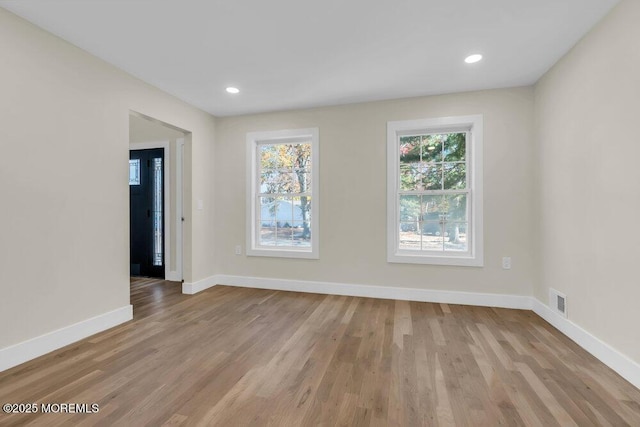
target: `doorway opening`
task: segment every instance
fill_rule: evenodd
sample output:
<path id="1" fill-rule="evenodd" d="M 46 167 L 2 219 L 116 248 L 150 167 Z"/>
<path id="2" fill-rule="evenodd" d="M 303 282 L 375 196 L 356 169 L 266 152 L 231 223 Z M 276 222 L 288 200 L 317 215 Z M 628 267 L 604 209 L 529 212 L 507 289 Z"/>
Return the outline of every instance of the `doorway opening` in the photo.
<path id="1" fill-rule="evenodd" d="M 130 132 L 129 177 L 130 215 L 130 277 L 146 277 L 179 282 L 183 281 L 183 175 L 184 145 L 190 133 L 176 127 L 135 112 L 130 112 L 129 128 Z"/>

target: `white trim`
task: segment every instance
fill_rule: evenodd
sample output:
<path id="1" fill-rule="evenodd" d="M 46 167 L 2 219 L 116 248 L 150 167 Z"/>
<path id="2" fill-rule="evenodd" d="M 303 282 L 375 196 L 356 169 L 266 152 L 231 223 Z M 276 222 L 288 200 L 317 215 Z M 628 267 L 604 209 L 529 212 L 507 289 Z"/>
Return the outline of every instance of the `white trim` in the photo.
<path id="1" fill-rule="evenodd" d="M 130 150 L 139 150 L 160 148 L 164 149 L 164 162 L 163 166 L 164 186 L 164 248 L 165 280 L 176 281 L 182 280 L 182 202 L 182 156 L 179 151 L 184 142 L 184 138 L 177 138 L 176 143 L 176 163 L 176 212 L 171 211 L 171 186 L 169 181 L 172 177 L 171 172 L 171 160 L 172 154 L 170 148 L 170 141 L 138 142 L 129 143 Z M 171 242 L 171 231 L 174 226 L 176 229 L 176 270 L 171 270 L 170 262 L 172 253 Z"/>
<path id="2" fill-rule="evenodd" d="M 175 276 L 168 280 L 182 281 L 183 277 L 183 229 L 184 225 L 183 196 L 183 166 L 185 138 L 178 138 L 176 141 L 176 207 L 174 222 L 176 229 L 176 265 Z"/>
<path id="3" fill-rule="evenodd" d="M 319 145 L 319 128 L 309 128 L 305 129 L 291 129 L 275 131 L 249 132 L 246 137 L 246 148 L 247 152 L 246 163 L 247 172 L 246 195 L 246 256 L 258 256 L 315 259 L 319 259 L 319 242 L 320 238 L 319 215 L 319 206 L 320 202 L 319 191 L 319 170 L 320 166 Z M 311 194 L 313 201 L 311 207 L 311 228 L 312 232 L 311 243 L 311 248 L 307 249 L 286 248 L 280 247 L 268 248 L 263 246 L 258 247 L 255 240 L 256 231 L 256 191 L 257 179 L 256 175 L 257 161 L 257 146 L 261 143 L 283 143 L 310 140 L 311 140 L 311 156 L 312 160 L 311 179 L 312 183 Z"/>
<path id="4" fill-rule="evenodd" d="M 579 326 L 570 320 L 562 316 L 536 298 L 531 296 L 532 304 L 532 308 L 535 313 L 576 343 L 603 363 L 615 371 L 636 387 L 640 389 L 640 364 L 634 361 L 622 353 Z"/>
<path id="5" fill-rule="evenodd" d="M 133 319 L 133 305 L 127 305 L 117 309 L 56 330 L 5 348 L 0 349 L 0 372 L 41 356 L 98 333 Z"/>
<path id="6" fill-rule="evenodd" d="M 483 115 L 471 115 L 426 119 L 399 121 L 392 121 L 387 123 L 387 261 L 391 263 L 405 263 L 480 267 L 484 266 L 483 252 Z M 472 234 L 470 252 L 463 254 L 448 252 L 434 255 L 433 253 L 419 254 L 412 251 L 403 251 L 398 249 L 398 232 L 399 216 L 397 200 L 399 176 L 398 153 L 397 141 L 399 136 L 417 133 L 451 132 L 470 131 L 471 141 L 467 137 L 467 160 L 470 173 L 468 187 L 471 191 L 470 195 L 469 222 Z"/>
<path id="7" fill-rule="evenodd" d="M 254 288 L 337 295 L 399 300 L 425 302 L 455 304 L 520 309 L 530 309 L 529 297 L 513 295 L 463 292 L 387 286 L 382 286 L 329 282 L 307 281 L 237 276 L 219 275 L 215 279 L 216 284 Z"/>
<path id="8" fill-rule="evenodd" d="M 216 285 L 218 282 L 218 276 L 211 276 L 204 279 L 194 282 L 186 282 L 182 283 L 182 293 L 185 294 L 192 295 L 205 290 Z"/>
<path id="9" fill-rule="evenodd" d="M 233 286 L 299 292 L 387 299 L 482 306 L 518 309 L 531 309 L 529 296 L 463 292 L 387 286 L 380 286 L 331 282 L 309 281 L 240 276 L 224 275 L 215 275 L 194 283 L 184 283 L 183 288 L 183 294 L 193 294 L 209 288 L 218 284 Z"/>

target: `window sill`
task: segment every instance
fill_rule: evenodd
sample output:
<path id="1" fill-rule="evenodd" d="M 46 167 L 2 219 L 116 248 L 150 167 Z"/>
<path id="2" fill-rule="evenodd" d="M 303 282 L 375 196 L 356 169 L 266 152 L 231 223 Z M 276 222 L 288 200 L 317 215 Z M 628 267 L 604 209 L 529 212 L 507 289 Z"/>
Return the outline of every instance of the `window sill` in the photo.
<path id="1" fill-rule="evenodd" d="M 319 254 L 310 250 L 299 250 L 258 248 L 247 249 L 247 256 L 257 256 L 268 257 L 287 258 L 310 259 L 319 259 Z"/>
<path id="2" fill-rule="evenodd" d="M 484 267 L 483 259 L 480 257 L 474 257 L 466 255 L 462 256 L 445 256 L 423 255 L 418 255 L 407 253 L 399 253 L 397 252 L 393 254 L 388 254 L 387 261 L 391 263 L 424 264 L 429 265 L 458 266 L 475 267 Z"/>

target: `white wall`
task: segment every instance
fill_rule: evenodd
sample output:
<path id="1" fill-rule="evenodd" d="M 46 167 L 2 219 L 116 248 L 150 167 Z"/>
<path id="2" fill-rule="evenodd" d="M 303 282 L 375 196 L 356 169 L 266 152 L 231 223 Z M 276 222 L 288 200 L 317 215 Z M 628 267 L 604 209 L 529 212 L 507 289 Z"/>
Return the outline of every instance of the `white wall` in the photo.
<path id="1" fill-rule="evenodd" d="M 217 202 L 215 213 L 218 230 L 215 251 L 216 269 L 219 274 L 332 282 L 518 295 L 531 295 L 537 272 L 534 260 L 533 170 L 533 92 L 531 87 L 428 97 L 218 119 L 216 129 L 215 191 Z M 386 262 L 386 121 L 473 114 L 484 114 L 485 267 L 481 268 L 391 264 Z M 245 138 L 248 131 L 319 127 L 320 136 L 320 260 L 306 260 L 235 256 L 234 246 L 245 242 Z M 513 256 L 513 270 L 501 270 L 502 255 Z"/>
<path id="2" fill-rule="evenodd" d="M 640 236 L 638 221 L 640 206 L 640 144 L 638 128 L 640 111 L 640 1 L 624 0 L 538 83 L 535 89 L 538 157 L 541 277 L 534 296 L 546 303 L 550 286 L 568 295 L 568 319 L 640 363 L 640 309 L 640 284 L 637 271 Z"/>
<path id="3" fill-rule="evenodd" d="M 213 274 L 213 177 L 210 166 L 213 157 L 214 121 L 212 117 L 138 80 L 0 8 L 0 51 L 3 55 L 0 70 L 0 187 L 0 293 L 0 349 L 129 304 L 128 173 L 129 111 L 134 110 L 193 132 L 186 155 L 193 161 L 187 172 L 187 235 L 193 238 L 185 243 L 185 279 L 196 280 Z M 190 202 L 202 198 L 205 208 L 202 212 L 190 209 Z"/>
<path id="4" fill-rule="evenodd" d="M 639 115 L 640 83 L 640 30 L 633 18 L 640 16 L 640 1 L 623 0 L 619 6 L 533 88 L 517 88 L 216 119 L 150 86 L 0 9 L 0 149 L 0 227 L 0 349 L 129 304 L 127 155 L 129 146 L 129 110 L 136 111 L 192 132 L 185 147 L 185 280 L 191 283 L 217 274 L 533 296 L 545 302 L 550 285 L 568 295 L 570 320 L 640 362 L 640 342 L 635 328 L 640 322 L 637 306 L 640 290 L 634 267 L 640 233 L 635 220 L 640 203 L 640 170 L 636 165 L 640 150 L 635 124 Z M 484 114 L 485 180 L 485 267 L 479 268 L 388 264 L 385 251 L 385 129 L 387 121 L 471 114 Z M 245 243 L 245 134 L 250 131 L 319 127 L 321 160 L 321 260 L 275 259 L 234 255 L 234 245 Z M 499 260 L 506 255 L 513 257 L 513 270 L 502 271 Z M 200 198 L 205 209 L 192 209 Z"/>

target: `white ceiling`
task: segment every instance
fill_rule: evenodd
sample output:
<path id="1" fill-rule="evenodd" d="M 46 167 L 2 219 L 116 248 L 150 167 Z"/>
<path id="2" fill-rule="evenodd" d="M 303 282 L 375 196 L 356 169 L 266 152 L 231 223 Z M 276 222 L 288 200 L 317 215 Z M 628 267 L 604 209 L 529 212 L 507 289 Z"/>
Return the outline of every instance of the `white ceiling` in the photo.
<path id="1" fill-rule="evenodd" d="M 1 6 L 155 86 L 215 115 L 221 116 L 396 98 L 533 84 L 616 4 L 618 0 L 131 0 L 0 0 Z M 485 60 L 469 66 L 462 61 L 469 53 L 483 53 Z M 228 95 L 224 89 L 231 84 L 241 89 L 240 95 Z"/>

